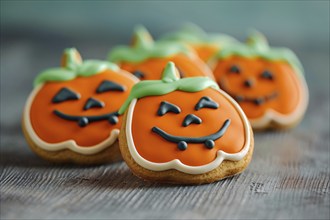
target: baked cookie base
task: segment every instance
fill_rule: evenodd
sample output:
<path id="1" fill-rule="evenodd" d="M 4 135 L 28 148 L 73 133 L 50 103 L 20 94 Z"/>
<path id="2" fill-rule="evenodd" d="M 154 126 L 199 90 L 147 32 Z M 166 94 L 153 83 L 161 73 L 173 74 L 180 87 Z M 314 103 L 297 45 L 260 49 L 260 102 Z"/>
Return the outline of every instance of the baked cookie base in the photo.
<path id="1" fill-rule="evenodd" d="M 225 160 L 215 169 L 206 173 L 194 175 L 181 172 L 173 169 L 164 171 L 155 171 L 149 170 L 141 166 L 135 162 L 130 153 L 128 147 L 126 137 L 126 129 L 127 111 L 123 118 L 123 122 L 119 138 L 120 151 L 124 160 L 131 170 L 133 174 L 145 180 L 158 182 L 176 184 L 195 185 L 210 183 L 241 173 L 248 165 L 250 162 L 252 157 L 254 145 L 253 133 L 251 129 L 251 141 L 248 153 L 242 160 L 236 161 Z"/>
<path id="2" fill-rule="evenodd" d="M 120 153 L 118 140 L 113 144 L 107 148 L 95 154 L 89 155 L 80 154 L 73 151 L 67 149 L 63 150 L 55 151 L 48 151 L 43 149 L 37 145 L 32 141 L 25 128 L 24 123 L 24 119 L 22 122 L 22 129 L 25 137 L 32 151 L 42 158 L 48 161 L 56 163 L 71 163 L 81 165 L 92 165 L 108 163 L 116 162 L 122 160 L 121 154 Z"/>
<path id="3" fill-rule="evenodd" d="M 254 125 L 253 121 L 250 121 L 253 131 L 257 132 L 268 131 L 282 131 L 289 130 L 299 125 L 302 120 L 304 116 L 303 114 L 301 117 L 300 117 L 296 120 L 288 124 L 281 124 L 273 120 L 269 122 L 269 123 L 262 127 L 260 127 L 254 126 Z"/>

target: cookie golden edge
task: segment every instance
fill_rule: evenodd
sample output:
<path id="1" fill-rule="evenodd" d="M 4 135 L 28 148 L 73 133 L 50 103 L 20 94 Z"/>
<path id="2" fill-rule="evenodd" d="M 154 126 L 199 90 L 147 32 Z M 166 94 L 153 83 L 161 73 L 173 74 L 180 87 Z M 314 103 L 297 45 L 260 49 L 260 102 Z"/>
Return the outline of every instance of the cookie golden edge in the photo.
<path id="1" fill-rule="evenodd" d="M 30 149 L 40 157 L 50 162 L 62 164 L 66 164 L 89 165 L 96 165 L 108 163 L 112 163 L 117 162 L 122 160 L 121 153 L 120 154 L 118 139 L 113 144 L 109 146 L 105 149 L 101 151 L 91 155 L 86 155 L 77 153 L 68 149 L 66 149 L 55 151 L 49 151 L 42 148 L 35 143 L 27 132 L 24 121 L 24 115 L 21 124 L 22 122 L 22 130 Z"/>
<path id="2" fill-rule="evenodd" d="M 131 155 L 128 148 L 126 136 L 126 130 L 127 112 L 124 113 L 122 126 L 118 137 L 119 139 L 119 146 L 122 157 L 134 175 L 144 180 L 163 183 L 177 184 L 190 185 L 197 185 L 210 183 L 239 174 L 245 170 L 251 161 L 253 153 L 254 147 L 254 143 L 253 132 L 250 126 L 250 137 L 251 139 L 248 153 L 244 156 L 241 160 L 237 161 L 224 160 L 218 167 L 208 172 L 201 174 L 190 174 L 184 173 L 174 169 L 163 171 L 155 171 L 149 170 L 137 164 Z"/>

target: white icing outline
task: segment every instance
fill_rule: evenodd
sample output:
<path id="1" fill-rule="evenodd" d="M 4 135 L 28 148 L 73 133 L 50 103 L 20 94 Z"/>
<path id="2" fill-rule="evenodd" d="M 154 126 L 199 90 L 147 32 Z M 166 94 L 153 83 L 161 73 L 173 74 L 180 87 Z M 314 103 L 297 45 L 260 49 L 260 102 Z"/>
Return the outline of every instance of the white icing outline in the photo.
<path id="1" fill-rule="evenodd" d="M 260 129 L 264 128 L 273 122 L 281 126 L 284 126 L 292 124 L 298 120 L 305 113 L 306 109 L 307 109 L 309 96 L 307 84 L 304 78 L 301 77 L 299 80 L 301 81 L 302 89 L 303 91 L 297 106 L 293 112 L 288 115 L 282 114 L 272 109 L 268 109 L 263 115 L 262 117 L 255 119 L 249 119 L 251 124 L 252 128 L 256 129 Z"/>
<path id="2" fill-rule="evenodd" d="M 86 155 L 90 155 L 95 154 L 109 147 L 117 140 L 120 130 L 118 129 L 114 129 L 110 132 L 109 137 L 100 143 L 92 146 L 85 146 L 83 147 L 79 145 L 73 140 L 69 140 L 57 143 L 50 143 L 46 142 L 39 137 L 34 130 L 31 123 L 30 118 L 30 111 L 32 103 L 36 95 L 40 90 L 44 84 L 41 84 L 36 87 L 32 91 L 29 96 L 26 103 L 23 115 L 24 125 L 26 131 L 33 143 L 37 145 L 38 147 L 43 149 L 47 151 L 58 151 L 67 149 L 80 154 Z M 121 70 L 121 73 L 117 74 L 123 74 L 135 82 L 140 81 L 136 77 L 129 73 L 125 71 Z M 112 71 L 116 74 L 117 72 Z"/>
<path id="3" fill-rule="evenodd" d="M 163 171 L 173 169 L 189 174 L 200 174 L 208 172 L 216 168 L 225 160 L 239 161 L 245 157 L 249 150 L 251 142 L 251 134 L 249 122 L 242 109 L 228 94 L 221 90 L 217 90 L 233 105 L 239 114 L 243 122 L 244 127 L 244 131 L 246 139 L 245 143 L 241 151 L 233 154 L 227 153 L 221 150 L 217 151 L 217 156 L 215 160 L 208 164 L 200 166 L 191 166 L 183 164 L 180 160 L 176 159 L 168 162 L 162 163 L 157 163 L 149 161 L 142 157 L 136 150 L 131 131 L 134 107 L 138 99 L 133 99 L 130 105 L 127 113 L 126 128 L 126 136 L 128 148 L 131 155 L 136 163 L 145 168 L 149 170 L 156 171 Z"/>

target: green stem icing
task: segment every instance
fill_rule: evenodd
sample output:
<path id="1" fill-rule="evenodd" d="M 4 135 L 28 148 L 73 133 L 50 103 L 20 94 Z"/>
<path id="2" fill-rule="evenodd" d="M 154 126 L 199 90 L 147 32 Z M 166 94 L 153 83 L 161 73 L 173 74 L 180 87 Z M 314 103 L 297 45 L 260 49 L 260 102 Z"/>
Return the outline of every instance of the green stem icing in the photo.
<path id="1" fill-rule="evenodd" d="M 260 51 L 264 50 L 267 51 L 269 49 L 269 45 L 267 40 L 265 36 L 259 32 L 254 30 L 253 29 L 249 35 L 246 41 L 246 44 L 250 46 L 252 48 L 256 48 L 254 49 Z"/>
<path id="2" fill-rule="evenodd" d="M 168 83 L 176 81 L 180 79 L 178 71 L 173 62 L 169 62 L 166 66 L 164 70 L 163 71 L 161 80 L 166 83 Z"/>
<path id="3" fill-rule="evenodd" d="M 299 76 L 303 77 L 303 69 L 302 65 L 297 57 L 294 52 L 287 48 L 278 48 L 270 47 L 264 35 L 258 32 L 253 32 L 248 38 L 246 44 L 237 44 L 225 47 L 214 56 L 211 60 L 220 60 L 225 59 L 231 56 L 236 56 L 248 58 L 260 58 L 269 61 L 282 61 L 288 63 L 295 71 Z"/>
<path id="4" fill-rule="evenodd" d="M 68 81 L 80 76 L 86 77 L 98 74 L 108 69 L 115 71 L 119 71 L 119 67 L 116 64 L 105 61 L 95 60 L 87 60 L 81 63 L 80 59 L 77 59 L 77 50 L 74 48 L 64 49 L 66 60 L 66 67 L 52 68 L 48 69 L 42 72 L 35 78 L 34 83 L 34 88 L 40 84 L 47 82 L 55 82 Z"/>
<path id="5" fill-rule="evenodd" d="M 179 79 L 178 75 L 177 70 L 173 62 L 169 62 L 165 68 L 163 72 L 162 79 L 160 80 L 147 80 L 141 81 L 133 86 L 129 96 L 121 107 L 118 112 L 119 114 L 123 114 L 126 110 L 133 99 L 137 99 L 148 96 L 155 96 L 164 95 L 177 90 L 181 91 L 190 92 L 197 92 L 205 89 L 209 87 L 216 89 L 219 89 L 217 83 L 207 77 L 192 77 Z"/>
<path id="6" fill-rule="evenodd" d="M 134 32 L 133 38 L 134 42 L 134 44 L 133 45 L 139 48 L 142 47 L 152 47 L 152 46 L 154 42 L 152 37 L 148 31 L 144 26 L 140 25 L 139 25 L 135 27 Z"/>
<path id="7" fill-rule="evenodd" d="M 193 44 L 214 44 L 219 46 L 220 47 L 226 45 L 238 43 L 238 41 L 232 37 L 228 35 L 216 33 L 207 33 L 198 26 L 194 24 L 190 23 L 189 23 L 184 26 L 181 30 L 167 34 L 160 38 L 160 41 L 183 42 L 187 42 Z"/>
<path id="8" fill-rule="evenodd" d="M 190 56 L 194 53 L 185 45 L 181 43 L 161 42 L 154 42 L 148 31 L 142 26 L 138 26 L 135 30 L 133 37 L 135 41 L 134 45 L 132 47 L 128 46 L 118 46 L 112 49 L 109 54 L 108 59 L 109 61 L 117 63 L 122 62 L 128 62 L 139 63 L 151 58 L 163 58 L 172 56 L 178 54 L 182 53 L 188 55 L 186 56 Z"/>
<path id="9" fill-rule="evenodd" d="M 79 52 L 74 48 L 68 48 L 64 50 L 64 56 L 66 60 L 66 65 L 65 67 L 70 70 L 74 70 L 77 66 L 81 65 L 82 61 L 82 60 L 78 58 Z"/>

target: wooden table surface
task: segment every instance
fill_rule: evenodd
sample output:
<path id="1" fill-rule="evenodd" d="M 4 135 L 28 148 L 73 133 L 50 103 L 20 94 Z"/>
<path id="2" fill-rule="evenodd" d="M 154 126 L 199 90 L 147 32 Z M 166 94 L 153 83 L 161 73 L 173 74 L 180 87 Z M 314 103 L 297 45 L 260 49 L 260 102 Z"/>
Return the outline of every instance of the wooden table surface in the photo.
<path id="1" fill-rule="evenodd" d="M 127 166 L 122 162 L 114 164 L 88 167 L 67 165 L 56 165 L 43 161 L 31 152 L 21 132 L 20 125 L 20 115 L 14 114 L 16 118 L 7 111 L 8 119 L 2 121 L 1 134 L 1 218 L 113 218 L 156 219 L 163 218 L 167 219 L 178 218 L 188 219 L 201 218 L 245 218 L 273 219 L 277 218 L 314 219 L 329 218 L 329 195 L 330 191 L 329 178 L 329 105 L 329 76 L 323 72 L 317 72 L 317 61 L 324 60 L 323 55 L 316 54 L 309 56 L 310 60 L 305 64 L 311 71 L 307 73 L 311 99 L 306 116 L 300 125 L 294 129 L 282 132 L 264 132 L 255 134 L 255 150 L 252 161 L 246 171 L 239 175 L 212 184 L 197 186 L 176 186 L 145 182 L 132 175 Z M 9 57 L 2 61 L 9 72 L 14 72 L 17 67 L 13 65 L 5 65 L 14 57 L 34 54 L 22 45 L 14 45 L 8 44 L 4 49 Z M 6 75 L 0 80 L 9 79 L 5 94 L 18 100 L 12 111 L 20 111 L 31 86 L 26 86 L 24 93 L 10 89 L 16 80 Z M 36 62 L 33 57 L 26 56 L 23 64 Z M 312 81 L 309 76 L 314 73 Z M 23 83 L 20 79 L 16 82 Z"/>
<path id="2" fill-rule="evenodd" d="M 52 35 L 29 35 L 25 38 L 19 37 L 19 32 L 13 31 L 1 38 L 1 99 L 0 196 L 1 219 L 39 219 L 43 218 L 54 219 L 65 218 L 88 219 L 103 218 L 126 219 L 212 219 L 222 218 L 251 219 L 330 219 L 330 198 L 329 99 L 329 39 L 326 44 L 306 39 L 294 41 L 290 38 L 286 41 L 298 54 L 306 70 L 306 77 L 310 92 L 310 102 L 305 118 L 299 126 L 291 130 L 278 132 L 271 131 L 255 133 L 255 149 L 251 164 L 242 174 L 211 184 L 195 186 L 168 185 L 146 182 L 132 175 L 125 162 L 96 166 L 58 165 L 46 162 L 35 155 L 29 148 L 21 132 L 20 122 L 23 105 L 32 87 L 33 79 L 39 71 L 58 64 L 60 53 L 64 46 L 77 46 L 85 58 L 104 58 L 108 49 L 103 42 L 67 41 L 52 39 Z M 329 25 L 327 31 L 329 38 Z"/>

